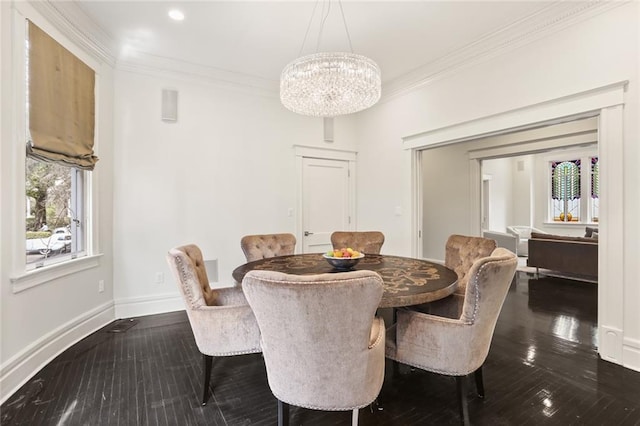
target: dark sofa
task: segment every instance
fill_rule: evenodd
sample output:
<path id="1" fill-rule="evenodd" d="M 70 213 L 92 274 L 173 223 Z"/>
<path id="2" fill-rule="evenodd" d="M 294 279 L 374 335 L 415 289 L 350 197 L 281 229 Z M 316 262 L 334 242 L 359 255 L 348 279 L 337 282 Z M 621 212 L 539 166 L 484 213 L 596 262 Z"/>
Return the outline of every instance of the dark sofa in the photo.
<path id="1" fill-rule="evenodd" d="M 549 234 L 532 233 L 531 237 L 528 241 L 528 253 L 527 266 L 593 277 L 597 277 L 598 273 L 598 244 L 597 233 L 595 238 L 562 236 Z"/>

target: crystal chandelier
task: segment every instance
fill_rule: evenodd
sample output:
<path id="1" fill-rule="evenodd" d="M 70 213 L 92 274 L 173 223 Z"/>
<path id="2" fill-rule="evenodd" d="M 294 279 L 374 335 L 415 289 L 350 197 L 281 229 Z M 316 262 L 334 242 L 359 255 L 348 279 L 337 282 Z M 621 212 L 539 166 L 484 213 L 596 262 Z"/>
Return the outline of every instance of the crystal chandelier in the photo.
<path id="1" fill-rule="evenodd" d="M 353 53 L 351 42 L 343 12 L 341 3 L 339 2 L 346 33 L 352 52 L 322 52 L 300 57 L 287 65 L 282 72 L 280 84 L 280 96 L 282 104 L 288 109 L 299 114 L 322 117 L 331 117 L 358 112 L 373 106 L 381 97 L 381 76 L 380 69 L 374 61 L 364 56 Z M 315 12 L 315 8 L 307 30 L 307 35 Z M 317 41 L 319 46 L 320 34 Z M 304 47 L 306 36 L 301 51 Z"/>

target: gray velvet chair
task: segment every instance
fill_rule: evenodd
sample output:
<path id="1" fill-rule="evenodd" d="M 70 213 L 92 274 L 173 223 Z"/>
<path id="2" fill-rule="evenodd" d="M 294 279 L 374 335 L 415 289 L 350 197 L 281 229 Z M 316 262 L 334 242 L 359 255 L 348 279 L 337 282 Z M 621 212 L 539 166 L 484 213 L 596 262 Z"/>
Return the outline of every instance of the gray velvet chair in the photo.
<path id="1" fill-rule="evenodd" d="M 359 232 L 337 231 L 332 233 L 331 238 L 331 242 L 334 249 L 339 249 L 349 247 L 364 253 L 367 254 L 379 254 L 382 246 L 385 240 L 384 233 L 377 231 L 363 231 Z"/>
<path id="2" fill-rule="evenodd" d="M 178 284 L 179 289 L 184 299 L 187 315 L 199 350 L 203 356 L 204 385 L 202 405 L 206 405 L 210 380 L 213 357 L 237 355 L 261 352 L 259 330 L 254 315 L 245 298 L 241 288 L 237 287 L 212 289 L 209 284 L 201 251 L 195 244 L 172 248 L 167 255 L 167 260 Z"/>
<path id="3" fill-rule="evenodd" d="M 293 234 L 285 233 L 280 234 L 248 235 L 241 238 L 241 247 L 245 255 L 247 262 L 278 256 L 291 255 L 295 252 L 296 239 Z"/>
<path id="4" fill-rule="evenodd" d="M 388 330 L 386 346 L 386 357 L 405 364 L 431 372 L 456 377 L 461 416 L 465 425 L 469 423 L 467 400 L 466 376 L 474 372 L 479 397 L 484 397 L 484 389 L 482 375 L 482 366 L 488 354 L 496 322 L 516 270 L 517 258 L 513 252 L 503 248 L 497 248 L 487 257 L 476 260 L 468 272 L 468 282 L 464 296 L 455 294 L 447 298 L 447 303 L 431 307 L 431 313 L 427 314 L 409 309 L 401 309 L 397 311 L 397 322 Z"/>
<path id="5" fill-rule="evenodd" d="M 352 422 L 357 425 L 358 409 L 373 402 L 379 393 L 384 379 L 384 347 L 385 333 L 384 320 L 374 317 L 383 293 L 383 280 L 374 271 L 359 271 L 314 275 L 289 275 L 276 271 L 256 271 L 248 272 L 241 284 L 247 299 L 255 314 L 261 333 L 262 347 L 270 389 L 278 401 L 278 425 L 288 425 L 289 404 L 310 409 L 332 411 L 352 411 Z"/>

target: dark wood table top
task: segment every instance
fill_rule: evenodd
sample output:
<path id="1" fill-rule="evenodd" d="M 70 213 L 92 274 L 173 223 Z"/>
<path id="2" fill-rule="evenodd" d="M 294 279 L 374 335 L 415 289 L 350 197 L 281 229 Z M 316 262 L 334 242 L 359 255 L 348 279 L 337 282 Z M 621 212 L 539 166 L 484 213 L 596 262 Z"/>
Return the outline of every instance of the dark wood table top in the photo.
<path id="1" fill-rule="evenodd" d="M 371 270 L 377 272 L 382 278 L 384 282 L 384 293 L 379 307 L 383 308 L 407 306 L 429 302 L 443 298 L 453 293 L 457 283 L 457 274 L 452 270 L 442 265 L 424 260 L 387 255 L 367 254 L 352 270 Z M 281 256 L 253 261 L 240 266 L 233 271 L 232 275 L 235 280 L 240 283 L 248 271 L 255 270 L 269 270 L 302 275 L 344 272 L 333 268 L 320 254 L 300 254 L 298 255 Z"/>

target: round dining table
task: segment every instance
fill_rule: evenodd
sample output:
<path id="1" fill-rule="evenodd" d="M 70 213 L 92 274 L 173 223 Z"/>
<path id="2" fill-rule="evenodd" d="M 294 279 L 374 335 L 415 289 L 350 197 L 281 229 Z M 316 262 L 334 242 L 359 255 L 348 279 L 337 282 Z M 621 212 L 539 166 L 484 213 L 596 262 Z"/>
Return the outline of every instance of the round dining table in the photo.
<path id="1" fill-rule="evenodd" d="M 456 287 L 458 278 L 456 273 L 443 265 L 426 260 L 379 254 L 366 254 L 351 270 L 369 270 L 377 272 L 384 281 L 384 292 L 379 308 L 391 308 L 407 306 L 430 302 L 441 299 L 453 293 Z M 299 254 L 260 259 L 237 267 L 231 275 L 240 284 L 246 273 L 253 270 L 268 270 L 301 275 L 344 272 L 333 267 L 324 259 L 322 254 Z"/>

